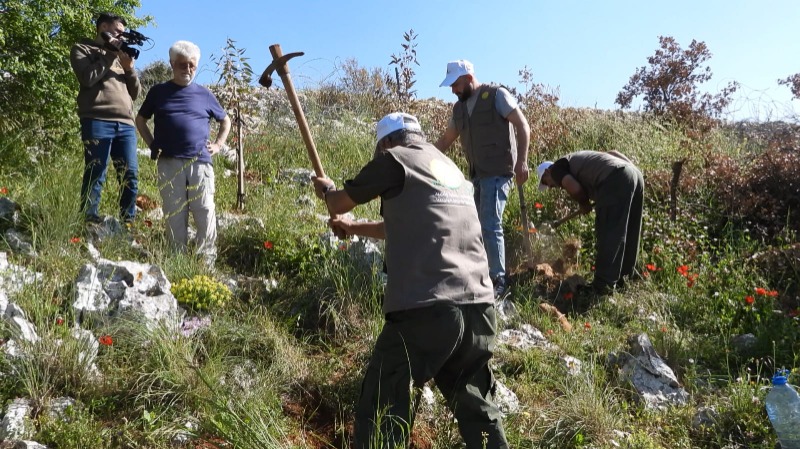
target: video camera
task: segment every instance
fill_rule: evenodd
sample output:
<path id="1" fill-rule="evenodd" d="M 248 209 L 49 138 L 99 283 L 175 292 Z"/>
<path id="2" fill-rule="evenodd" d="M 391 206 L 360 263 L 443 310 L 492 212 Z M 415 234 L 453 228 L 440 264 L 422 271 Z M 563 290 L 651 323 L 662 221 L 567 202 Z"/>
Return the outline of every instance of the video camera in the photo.
<path id="1" fill-rule="evenodd" d="M 132 30 L 120 33 L 117 37 L 122 43 L 119 49 L 124 52 L 133 59 L 137 59 L 141 50 L 131 47 L 131 45 L 135 45 L 140 46 L 150 39 L 137 31 Z M 113 36 L 110 32 L 102 32 L 101 35 L 103 39 L 108 44 L 113 37 Z"/>

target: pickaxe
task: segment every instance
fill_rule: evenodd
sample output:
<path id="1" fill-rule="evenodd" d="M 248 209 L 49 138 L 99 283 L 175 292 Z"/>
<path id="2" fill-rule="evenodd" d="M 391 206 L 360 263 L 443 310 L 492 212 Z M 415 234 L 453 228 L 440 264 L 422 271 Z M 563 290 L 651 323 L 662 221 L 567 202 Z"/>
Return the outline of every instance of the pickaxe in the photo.
<path id="1" fill-rule="evenodd" d="M 271 76 L 273 71 L 277 70 L 286 91 L 301 132 L 311 162 L 317 177 L 326 177 L 310 131 L 308 124 L 296 93 L 289 73 L 288 60 L 294 57 L 304 55 L 304 52 L 296 52 L 283 55 L 279 44 L 274 44 L 269 47 L 273 60 L 261 75 L 259 82 L 262 86 L 269 88 L 272 84 L 272 80 Z"/>

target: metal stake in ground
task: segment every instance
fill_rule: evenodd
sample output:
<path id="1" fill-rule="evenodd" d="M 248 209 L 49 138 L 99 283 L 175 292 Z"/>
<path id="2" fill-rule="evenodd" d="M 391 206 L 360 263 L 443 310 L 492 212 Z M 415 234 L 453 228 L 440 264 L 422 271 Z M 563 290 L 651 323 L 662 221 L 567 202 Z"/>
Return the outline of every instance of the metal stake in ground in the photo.
<path id="1" fill-rule="evenodd" d="M 238 171 L 237 180 L 237 210 L 244 211 L 245 183 L 244 172 L 245 168 L 243 142 L 244 140 L 243 127 L 243 123 L 240 106 L 240 103 L 237 99 L 235 112 L 237 131 L 237 167 Z"/>
<path id="2" fill-rule="evenodd" d="M 261 75 L 259 82 L 262 86 L 269 88 L 272 83 L 271 75 L 273 71 L 277 70 L 286 91 L 308 152 L 308 156 L 311 162 L 317 177 L 326 177 L 308 125 L 291 79 L 288 66 L 288 60 L 294 57 L 304 55 L 304 52 L 296 52 L 283 55 L 279 44 L 274 44 L 269 47 L 273 60 Z"/>

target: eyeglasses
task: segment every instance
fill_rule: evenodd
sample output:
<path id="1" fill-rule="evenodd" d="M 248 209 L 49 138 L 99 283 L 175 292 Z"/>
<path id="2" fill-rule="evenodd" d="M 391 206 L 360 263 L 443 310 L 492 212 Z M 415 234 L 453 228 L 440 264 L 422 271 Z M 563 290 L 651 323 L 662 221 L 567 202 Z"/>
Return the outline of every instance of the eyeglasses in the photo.
<path id="1" fill-rule="evenodd" d="M 192 62 L 177 62 L 172 64 L 177 68 L 187 70 L 193 70 L 197 68 L 196 64 Z"/>

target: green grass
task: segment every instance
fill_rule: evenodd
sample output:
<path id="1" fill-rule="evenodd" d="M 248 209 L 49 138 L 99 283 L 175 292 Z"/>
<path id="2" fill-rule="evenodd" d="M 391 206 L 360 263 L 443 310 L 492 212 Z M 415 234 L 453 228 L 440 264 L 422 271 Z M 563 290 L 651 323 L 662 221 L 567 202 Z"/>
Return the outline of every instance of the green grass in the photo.
<path id="1" fill-rule="evenodd" d="M 97 244 L 104 257 L 154 263 L 162 267 L 172 283 L 198 275 L 263 277 L 277 279 L 278 289 L 248 289 L 223 306 L 209 309 L 210 325 L 190 337 L 177 337 L 165 328 L 149 329 L 135 323 L 100 324 L 93 334 L 113 336 L 113 346 L 100 346 L 96 363 L 103 377 L 88 376 L 78 357 L 84 347 L 70 338 L 72 285 L 81 266 L 89 261 L 77 203 L 82 166 L 79 147 L 56 150 L 47 164 L 32 165 L 9 150 L 0 154 L 0 184 L 22 208 L 22 230 L 30 236 L 38 255 L 35 259 L 11 253 L 10 260 L 42 274 L 44 278 L 10 298 L 24 309 L 42 338 L 31 357 L 0 361 L 0 391 L 4 398 L 29 397 L 41 408 L 52 397 L 67 396 L 77 399 L 69 424 L 37 414 L 34 419 L 36 439 L 53 447 L 171 447 L 174 435 L 187 431 L 199 443 L 241 448 L 346 447 L 364 366 L 382 323 L 380 308 L 383 287 L 379 268 L 362 268 L 345 252 L 324 242 L 326 212 L 310 188 L 281 178 L 281 169 L 311 167 L 289 109 L 277 112 L 246 139 L 247 190 L 245 214 L 262 220 L 265 228 L 237 226 L 220 230 L 218 265 L 212 271 L 194 257 L 170 253 L 164 241 L 164 220 L 139 221 L 131 232 L 147 251 L 140 254 L 122 237 Z M 640 270 L 650 276 L 581 315 L 569 317 L 576 330 L 566 334 L 536 307 L 541 300 L 552 300 L 559 288 L 521 268 L 519 203 L 514 191 L 504 219 L 513 278 L 512 296 L 524 321 L 537 326 L 559 347 L 556 351 L 499 349 L 493 363 L 497 377 L 520 397 L 521 411 L 506 418 L 506 432 L 514 448 L 679 448 L 770 447 L 775 442 L 763 408 L 766 380 L 777 366 L 800 366 L 799 325 L 788 314 L 797 307 L 797 284 L 787 277 L 774 277 L 750 258 L 754 252 L 796 244 L 797 229 L 770 240 L 747 230 L 742 221 L 726 221 L 715 189 L 726 180 L 705 178 L 709 163 L 724 156 L 744 165 L 752 154 L 767 151 L 719 129 L 701 142 L 688 142 L 680 132 L 638 115 L 559 109 L 541 120 L 563 124 L 568 131 L 554 146 L 531 153 L 530 166 L 577 149 L 618 149 L 636 161 L 646 175 L 647 190 Z M 326 174 L 340 185 L 372 157 L 374 108 L 341 92 L 308 93 L 307 113 Z M 627 337 L 644 331 L 690 393 L 689 404 L 662 412 L 646 411 L 606 363 L 607 354 L 625 350 Z M 578 241 L 581 248 L 573 272 L 590 279 L 594 239 L 591 218 L 580 218 L 563 225 L 550 237 L 534 237 L 535 249 L 544 261 L 559 256 L 564 243 Z M 436 413 L 423 413 L 414 425 L 417 447 L 458 448 L 457 426 L 446 417 L 440 396 Z M 524 188 L 531 220 L 536 226 L 564 215 L 575 207 L 563 193 L 537 191 L 534 177 Z M 224 177 L 227 161 L 215 160 L 217 211 L 236 213 L 236 176 Z M 431 140 L 437 139 L 446 105 L 419 102 L 402 107 L 419 114 Z M 673 161 L 687 158 L 679 196 L 677 221 L 669 220 L 668 183 Z M 153 161 L 140 159 L 140 191 L 160 202 Z M 714 430 L 693 429 L 692 417 L 703 406 L 714 406 L 718 419 Z M 731 336 L 754 333 L 759 343 L 747 354 L 736 353 L 729 344 Z M 108 178 L 100 210 L 115 216 L 116 179 Z M 583 361 L 582 374 L 568 376 L 559 359 L 567 354 Z M 375 202 L 356 210 L 358 217 L 378 218 L 379 205 Z M 755 294 L 757 287 L 780 292 L 776 298 Z M 678 269 L 683 266 L 696 278 L 691 287 Z M 0 339 L 12 338 L 10 327 L 0 327 Z M 458 150 L 451 155 L 463 167 Z"/>

